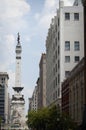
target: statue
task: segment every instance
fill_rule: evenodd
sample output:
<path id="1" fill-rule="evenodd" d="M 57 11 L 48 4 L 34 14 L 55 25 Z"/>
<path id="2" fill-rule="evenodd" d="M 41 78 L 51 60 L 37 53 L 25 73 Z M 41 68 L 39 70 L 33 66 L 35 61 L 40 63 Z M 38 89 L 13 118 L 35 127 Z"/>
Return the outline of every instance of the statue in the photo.
<path id="1" fill-rule="evenodd" d="M 18 31 L 18 37 L 17 40 L 19 44 L 20 42 L 20 36 Z"/>

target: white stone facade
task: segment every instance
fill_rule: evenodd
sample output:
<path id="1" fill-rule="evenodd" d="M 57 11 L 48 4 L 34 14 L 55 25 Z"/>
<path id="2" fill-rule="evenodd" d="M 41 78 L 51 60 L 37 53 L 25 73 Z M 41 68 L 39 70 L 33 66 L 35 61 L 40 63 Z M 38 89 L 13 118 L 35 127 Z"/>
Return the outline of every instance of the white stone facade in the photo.
<path id="1" fill-rule="evenodd" d="M 48 31 L 48 35 L 46 41 L 46 67 L 47 71 L 46 76 L 47 77 L 46 84 L 47 102 L 47 106 L 48 106 L 53 103 L 54 103 L 57 105 L 61 105 L 60 101 L 61 97 L 61 84 L 68 75 L 69 71 L 71 71 L 74 66 L 81 60 L 84 55 L 84 39 L 83 19 L 83 9 L 82 5 L 74 6 L 64 6 L 64 2 L 62 1 L 60 1 L 56 16 L 53 18 Z"/>

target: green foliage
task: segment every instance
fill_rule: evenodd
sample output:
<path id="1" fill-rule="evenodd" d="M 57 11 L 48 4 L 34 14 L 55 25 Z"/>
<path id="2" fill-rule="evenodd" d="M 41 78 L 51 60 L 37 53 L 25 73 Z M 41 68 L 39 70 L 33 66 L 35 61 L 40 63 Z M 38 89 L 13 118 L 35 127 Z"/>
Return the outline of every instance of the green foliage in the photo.
<path id="1" fill-rule="evenodd" d="M 0 125 L 2 121 L 2 120 L 1 116 L 0 119 Z"/>
<path id="2" fill-rule="evenodd" d="M 1 130 L 1 126 L 2 120 L 1 115 L 0 117 L 0 130 Z"/>
<path id="3" fill-rule="evenodd" d="M 28 112 L 27 119 L 27 124 L 29 128 L 32 128 L 36 130 L 58 130 L 56 129 L 61 130 L 70 130 L 68 129 L 74 130 L 76 129 L 76 125 L 73 121 L 69 116 L 65 114 L 60 112 L 57 108 L 56 106 L 53 106 L 49 108 L 43 108 L 37 111 L 32 111 Z"/>

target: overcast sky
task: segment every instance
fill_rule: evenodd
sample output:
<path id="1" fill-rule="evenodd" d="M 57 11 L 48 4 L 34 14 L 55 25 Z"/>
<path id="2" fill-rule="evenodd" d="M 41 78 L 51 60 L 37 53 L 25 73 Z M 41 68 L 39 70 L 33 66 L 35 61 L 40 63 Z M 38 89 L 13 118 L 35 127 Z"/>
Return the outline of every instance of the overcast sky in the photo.
<path id="1" fill-rule="evenodd" d="M 23 92 L 25 97 L 26 103 L 25 108 L 26 106 L 26 112 L 28 108 L 28 98 L 32 96 L 32 93 L 36 84 L 37 79 L 39 76 L 39 63 L 41 56 L 41 54 L 45 52 L 45 42 L 47 34 L 48 29 L 52 18 L 56 15 L 56 9 L 58 8 L 58 4 L 59 4 L 58 0 L 0 0 L 0 71 L 3 72 L 7 72 L 9 75 L 9 92 L 11 93 L 10 96 L 13 92 L 12 87 L 15 86 L 15 47 L 17 43 L 17 34 L 19 31 L 20 35 L 20 39 L 22 46 L 22 74 L 21 72 L 22 78 L 22 83 L 21 83 L 24 88 Z M 73 2 L 73 0 L 64 0 L 66 6 L 67 5 L 71 5 Z"/>

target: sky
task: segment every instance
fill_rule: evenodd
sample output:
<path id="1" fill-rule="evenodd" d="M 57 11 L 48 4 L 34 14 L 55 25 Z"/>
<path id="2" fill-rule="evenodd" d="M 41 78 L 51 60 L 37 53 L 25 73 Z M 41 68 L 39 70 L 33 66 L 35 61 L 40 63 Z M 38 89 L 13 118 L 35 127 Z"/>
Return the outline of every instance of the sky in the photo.
<path id="1" fill-rule="evenodd" d="M 22 86 L 24 87 L 23 93 L 25 98 L 25 111 L 27 115 L 28 105 L 28 98 L 32 96 L 33 91 L 36 85 L 36 82 L 39 76 L 39 64 L 41 56 L 41 54 L 46 52 L 45 43 L 46 45 L 46 38 L 49 26 L 51 22 L 51 19 L 56 15 L 56 11 L 58 7 L 59 3 L 59 0 L 0 0 L 0 72 L 7 72 L 9 76 L 9 80 L 8 82 L 10 97 L 11 97 L 14 92 L 12 88 L 13 87 L 15 86 L 15 49 L 17 42 L 17 34 L 19 31 L 20 35 L 20 41 L 22 46 L 22 50 L 21 73 L 22 80 L 21 85 Z M 64 0 L 64 4 L 67 5 L 72 5 L 73 1 L 74 0 Z"/>

